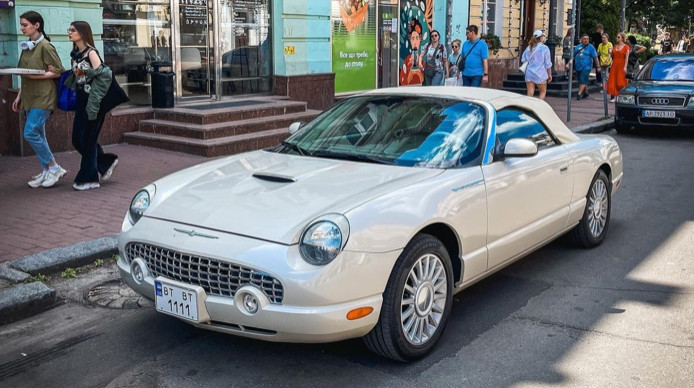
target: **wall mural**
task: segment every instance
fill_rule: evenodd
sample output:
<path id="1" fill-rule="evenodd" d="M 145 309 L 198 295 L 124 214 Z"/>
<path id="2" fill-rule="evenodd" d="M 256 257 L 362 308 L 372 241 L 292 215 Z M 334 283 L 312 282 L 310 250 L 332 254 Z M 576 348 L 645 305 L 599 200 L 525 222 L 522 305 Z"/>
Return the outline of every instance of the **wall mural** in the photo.
<path id="1" fill-rule="evenodd" d="M 399 85 L 417 85 L 422 83 L 424 79 L 423 70 L 416 61 L 418 57 L 430 40 L 429 34 L 433 27 L 433 4 L 434 0 L 402 0 L 400 3 L 401 10 L 400 15 L 400 34 Z"/>
<path id="2" fill-rule="evenodd" d="M 332 64 L 335 75 L 335 92 L 344 92 L 374 89 L 376 85 L 376 17 L 375 0 L 332 0 L 331 20 L 332 24 Z"/>

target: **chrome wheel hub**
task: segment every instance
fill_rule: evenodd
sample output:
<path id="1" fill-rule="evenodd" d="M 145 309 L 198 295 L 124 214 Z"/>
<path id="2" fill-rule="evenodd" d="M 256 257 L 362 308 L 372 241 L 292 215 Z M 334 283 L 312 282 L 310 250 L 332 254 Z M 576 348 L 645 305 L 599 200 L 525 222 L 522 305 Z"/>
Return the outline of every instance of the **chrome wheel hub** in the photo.
<path id="1" fill-rule="evenodd" d="M 597 180 L 591 189 L 588 207 L 588 225 L 591 235 L 595 238 L 599 237 L 604 231 L 607 221 L 609 201 L 607 186 L 602 180 Z"/>
<path id="2" fill-rule="evenodd" d="M 401 327 L 408 342 L 414 345 L 421 345 L 429 341 L 439 328 L 444 311 L 447 297 L 447 280 L 444 266 L 440 258 L 432 254 L 425 254 L 414 263 L 407 276 L 401 300 Z"/>

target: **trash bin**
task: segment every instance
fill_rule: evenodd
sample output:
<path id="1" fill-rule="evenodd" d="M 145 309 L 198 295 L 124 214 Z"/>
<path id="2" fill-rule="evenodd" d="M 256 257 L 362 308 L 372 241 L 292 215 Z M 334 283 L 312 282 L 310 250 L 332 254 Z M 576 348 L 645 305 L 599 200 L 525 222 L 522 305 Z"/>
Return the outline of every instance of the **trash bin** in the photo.
<path id="1" fill-rule="evenodd" d="M 153 70 L 151 77 L 152 97 L 152 108 L 172 108 L 174 105 L 174 73 L 171 71 L 172 63 L 160 61 L 151 63 Z"/>

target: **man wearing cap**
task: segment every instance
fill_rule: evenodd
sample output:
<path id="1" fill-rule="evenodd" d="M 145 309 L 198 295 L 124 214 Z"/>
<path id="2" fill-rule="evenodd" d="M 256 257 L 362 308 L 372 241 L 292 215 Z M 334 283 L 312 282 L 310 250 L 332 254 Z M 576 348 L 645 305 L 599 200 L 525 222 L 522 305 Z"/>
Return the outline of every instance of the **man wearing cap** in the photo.
<path id="1" fill-rule="evenodd" d="M 527 95 L 531 97 L 534 96 L 535 86 L 539 91 L 539 98 L 544 100 L 546 93 L 547 85 L 552 79 L 551 74 L 552 66 L 549 49 L 543 44 L 544 38 L 544 33 L 540 30 L 536 30 L 528 43 L 528 46 L 523 53 L 521 60 L 528 63 L 525 73 L 525 79 L 527 90 Z"/>
<path id="2" fill-rule="evenodd" d="M 601 72 L 601 69 L 599 65 L 597 52 L 593 46 L 589 44 L 589 38 L 588 34 L 583 34 L 581 37 L 581 44 L 574 49 L 574 56 L 575 66 L 579 87 L 577 98 L 577 100 L 588 97 L 587 86 L 590 73 L 593 66 L 596 66 L 596 72 Z"/>

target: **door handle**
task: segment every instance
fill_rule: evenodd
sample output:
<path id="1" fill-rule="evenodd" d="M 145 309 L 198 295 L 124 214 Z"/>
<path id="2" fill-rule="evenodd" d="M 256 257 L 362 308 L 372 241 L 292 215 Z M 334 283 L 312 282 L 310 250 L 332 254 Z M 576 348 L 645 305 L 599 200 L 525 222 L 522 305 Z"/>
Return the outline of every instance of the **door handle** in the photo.
<path id="1" fill-rule="evenodd" d="M 567 172 L 568 172 L 568 165 L 565 165 L 560 167 L 560 173 L 563 174 Z"/>

